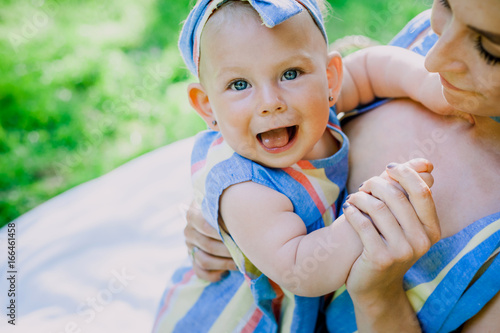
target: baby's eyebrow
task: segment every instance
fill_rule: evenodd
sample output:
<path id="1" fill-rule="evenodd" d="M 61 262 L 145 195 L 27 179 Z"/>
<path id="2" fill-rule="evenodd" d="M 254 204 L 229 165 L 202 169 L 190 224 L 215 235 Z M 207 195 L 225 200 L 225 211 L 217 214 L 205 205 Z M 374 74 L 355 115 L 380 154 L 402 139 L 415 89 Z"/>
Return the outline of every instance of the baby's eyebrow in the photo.
<path id="1" fill-rule="evenodd" d="M 278 64 L 277 62 L 277 67 L 286 67 L 303 66 L 307 67 L 312 66 L 314 65 L 314 61 L 312 56 L 311 55 L 306 53 L 299 52 L 291 55 L 290 56 L 283 59 Z"/>
<path id="2" fill-rule="evenodd" d="M 218 68 L 220 69 L 215 73 L 214 77 L 217 78 L 223 77 L 223 78 L 227 77 L 238 76 L 240 72 L 241 74 L 242 68 L 238 66 L 225 66 L 225 67 Z"/>
<path id="3" fill-rule="evenodd" d="M 469 25 L 468 28 L 482 35 L 492 42 L 500 45 L 500 34 L 497 34 L 495 33 L 482 30 Z"/>

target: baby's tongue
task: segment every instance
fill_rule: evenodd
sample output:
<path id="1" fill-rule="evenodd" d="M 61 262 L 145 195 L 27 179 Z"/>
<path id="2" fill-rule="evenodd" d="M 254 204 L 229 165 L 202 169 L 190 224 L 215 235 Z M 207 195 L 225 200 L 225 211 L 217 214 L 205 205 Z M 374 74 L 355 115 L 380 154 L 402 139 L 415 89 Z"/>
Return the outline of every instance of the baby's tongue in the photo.
<path id="1" fill-rule="evenodd" d="M 261 133 L 261 138 L 262 142 L 265 147 L 270 149 L 283 147 L 284 146 L 289 142 L 289 136 L 287 128 L 278 128 L 280 129 L 276 129 Z"/>

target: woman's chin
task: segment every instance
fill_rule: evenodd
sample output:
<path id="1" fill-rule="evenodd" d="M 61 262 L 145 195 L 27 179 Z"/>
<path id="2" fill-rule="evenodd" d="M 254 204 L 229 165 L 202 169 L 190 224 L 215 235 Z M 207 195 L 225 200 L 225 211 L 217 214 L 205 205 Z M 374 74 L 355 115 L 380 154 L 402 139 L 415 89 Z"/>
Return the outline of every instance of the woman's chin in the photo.
<path id="1" fill-rule="evenodd" d="M 462 93 L 455 91 L 450 91 L 446 89 L 443 89 L 443 93 L 446 100 L 453 108 L 459 111 L 473 115 L 484 116 L 485 107 L 482 102 L 480 97 L 477 95 L 472 95 L 469 93 Z"/>

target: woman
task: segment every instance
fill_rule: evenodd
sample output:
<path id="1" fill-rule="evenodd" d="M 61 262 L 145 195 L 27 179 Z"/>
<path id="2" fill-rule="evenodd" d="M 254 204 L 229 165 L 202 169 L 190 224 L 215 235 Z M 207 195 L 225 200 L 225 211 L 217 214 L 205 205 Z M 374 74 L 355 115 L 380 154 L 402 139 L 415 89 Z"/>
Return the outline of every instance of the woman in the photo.
<path id="1" fill-rule="evenodd" d="M 415 249 L 435 235 L 415 236 L 395 226 L 393 230 L 402 247 L 382 241 L 373 227 L 366 219 L 350 219 L 351 224 L 357 231 L 366 249 L 353 266 L 346 285 L 349 296 L 339 291 L 326 312 L 328 326 L 333 331 L 352 331 L 354 316 L 359 331 L 421 331 L 451 331 L 461 327 L 462 332 L 481 332 L 500 327 L 500 296 L 494 296 L 500 288 L 496 279 L 487 280 L 489 272 L 498 272 L 499 261 L 497 256 L 499 245 L 497 227 L 500 216 L 500 124 L 491 118 L 500 115 L 500 24 L 497 19 L 500 15 L 500 1 L 486 0 L 479 3 L 465 0 L 435 0 L 432 11 L 432 28 L 440 38 L 437 43 L 426 29 L 426 17 L 421 17 L 395 39 L 395 43 L 427 54 L 429 43 L 435 43 L 426 58 L 426 68 L 441 75 L 444 95 L 452 106 L 473 116 L 474 125 L 462 119 L 432 114 L 413 102 L 398 100 L 379 106 L 375 112 L 368 112 L 355 118 L 343 127 L 351 140 L 351 150 L 349 190 L 355 192 L 362 181 L 377 174 L 388 162 L 409 160 L 414 157 L 424 157 L 433 162 L 435 183 L 432 190 L 441 225 L 441 240 L 414 266 L 421 253 Z M 231 265 L 224 257 L 223 246 L 203 237 L 196 229 L 216 240 L 211 230 L 200 226 L 200 221 L 192 218 L 185 232 L 189 249 L 195 246 L 204 250 L 195 252 L 195 269 L 200 275 L 213 280 Z M 468 246 L 459 247 L 462 241 L 470 245 L 482 232 L 487 232 L 491 247 L 487 254 L 470 252 L 462 257 L 457 256 Z M 427 299 L 414 292 L 416 276 L 423 276 L 432 282 L 444 275 L 443 281 Z M 355 194 L 348 200 L 353 204 L 345 210 L 347 218 L 356 206 L 362 206 L 363 194 Z M 449 260 L 462 266 L 452 265 L 448 275 L 439 260 Z M 387 208 L 377 203 L 378 210 L 367 211 L 373 219 Z M 470 301 L 475 295 L 482 294 L 477 301 Z M 418 312 L 419 325 L 417 325 L 414 309 Z M 439 256 L 456 249 L 457 253 Z"/>
<path id="2" fill-rule="evenodd" d="M 487 219 L 498 220 L 500 208 L 500 173 L 500 124 L 488 117 L 500 115 L 500 25 L 497 19 L 500 14 L 500 3 L 496 1 L 484 1 L 479 4 L 464 0 L 436 1 L 432 10 L 432 28 L 440 38 L 426 56 L 426 66 L 429 71 L 440 73 L 443 84 L 443 92 L 447 100 L 453 107 L 473 115 L 476 124 L 472 126 L 459 119 L 448 119 L 420 110 L 417 105 L 408 106 L 409 102 L 392 102 L 348 123 L 343 129 L 351 139 L 351 167 L 350 190 L 354 190 L 357 183 L 376 172 L 376 168 L 390 160 L 400 160 L 418 155 L 426 157 L 434 163 L 435 184 L 432 189 L 441 225 L 442 240 L 432 248 L 437 249 L 454 235 L 482 223 Z M 401 286 L 403 275 L 410 267 L 413 262 L 387 264 L 377 267 L 380 259 L 369 254 L 384 255 L 384 247 L 370 246 L 368 239 L 369 231 L 359 235 L 364 241 L 365 253 L 353 267 L 346 286 L 355 305 L 358 329 L 368 328 L 389 331 L 398 327 L 383 326 L 403 324 L 386 319 L 395 317 L 390 313 L 398 313 L 398 318 L 407 320 L 404 331 L 411 327 L 418 331 L 418 326 L 409 326 L 412 316 L 402 316 L 406 297 Z M 498 328 L 500 324 L 497 314 L 500 308 L 500 302 L 498 294 L 476 316 L 473 308 L 457 314 L 458 318 L 440 321 L 447 316 L 435 307 L 436 318 L 420 317 L 428 331 L 447 331 L 455 329 L 469 317 L 475 316 L 463 325 L 462 331 L 482 332 L 489 328 Z M 489 261 L 495 265 L 494 256 L 498 248 L 497 243 Z M 469 265 L 478 257 L 472 256 Z M 403 107 L 407 108 L 406 112 L 399 111 Z M 379 149 L 388 145 L 391 149 Z M 329 309 L 328 316 L 335 312 Z M 408 273 L 419 273 L 417 269 Z"/>

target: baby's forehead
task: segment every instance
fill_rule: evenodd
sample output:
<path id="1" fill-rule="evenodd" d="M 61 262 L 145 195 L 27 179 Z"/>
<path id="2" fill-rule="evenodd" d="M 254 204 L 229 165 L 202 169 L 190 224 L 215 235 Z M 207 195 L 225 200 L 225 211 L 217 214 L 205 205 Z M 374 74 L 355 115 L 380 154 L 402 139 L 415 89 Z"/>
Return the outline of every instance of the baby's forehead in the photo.
<path id="1" fill-rule="evenodd" d="M 214 29 L 217 31 L 224 28 L 230 28 L 232 23 L 233 25 L 235 21 L 238 22 L 244 20 L 253 19 L 257 20 L 263 24 L 263 22 L 258 13 L 251 5 L 248 1 L 228 1 L 214 11 L 210 16 L 205 25 L 203 29 L 202 36 L 204 31 L 208 29 Z"/>
<path id="2" fill-rule="evenodd" d="M 309 13 L 305 10 L 273 27 L 269 27 L 263 24 L 258 12 L 250 6 L 246 8 L 240 7 L 235 13 L 230 7 L 228 11 L 222 10 L 209 19 L 206 24 L 200 39 L 198 76 L 203 85 L 208 79 L 226 72 L 230 68 L 249 68 L 264 65 L 279 67 L 280 66 L 290 66 L 293 54 L 296 67 L 299 59 L 306 59 L 310 54 L 327 55 L 327 45 L 322 33 Z M 267 54 L 266 58 L 258 57 L 262 54 Z M 273 58 L 271 62 L 266 61 Z"/>
<path id="3" fill-rule="evenodd" d="M 217 33 L 225 29 L 233 29 L 235 22 L 244 22 L 244 23 L 252 21 L 260 24 L 265 25 L 263 20 L 255 9 L 248 1 L 228 1 L 222 6 L 212 13 L 212 14 L 205 24 L 201 36 L 202 40 L 206 30 L 212 30 L 212 32 Z M 321 34 L 321 30 L 317 25 L 308 10 L 304 10 L 296 16 L 303 17 L 309 17 L 311 21 L 317 29 Z"/>
<path id="4" fill-rule="evenodd" d="M 324 0 L 271 0 L 267 1 L 257 0 L 199 0 L 197 5 L 193 8 L 184 24 L 179 40 L 179 47 L 184 60 L 190 70 L 194 75 L 199 76 L 199 67 L 201 63 L 202 44 L 208 47 L 211 40 L 219 40 L 217 33 L 224 34 L 231 30 L 233 36 L 229 40 L 238 39 L 238 31 L 245 35 L 246 27 L 242 22 L 247 22 L 267 27 L 271 29 L 277 28 L 282 31 L 287 31 L 291 34 L 298 33 L 302 35 L 303 31 L 307 30 L 307 36 L 311 36 L 319 32 L 326 46 L 328 40 L 324 26 L 322 12 L 324 8 L 320 5 Z M 258 39 L 262 36 L 258 33 L 253 36 L 251 40 Z M 230 42 L 225 41 L 220 45 L 227 46 Z M 211 35 L 210 39 L 204 36 Z M 305 29 L 300 29 L 303 24 Z"/>

